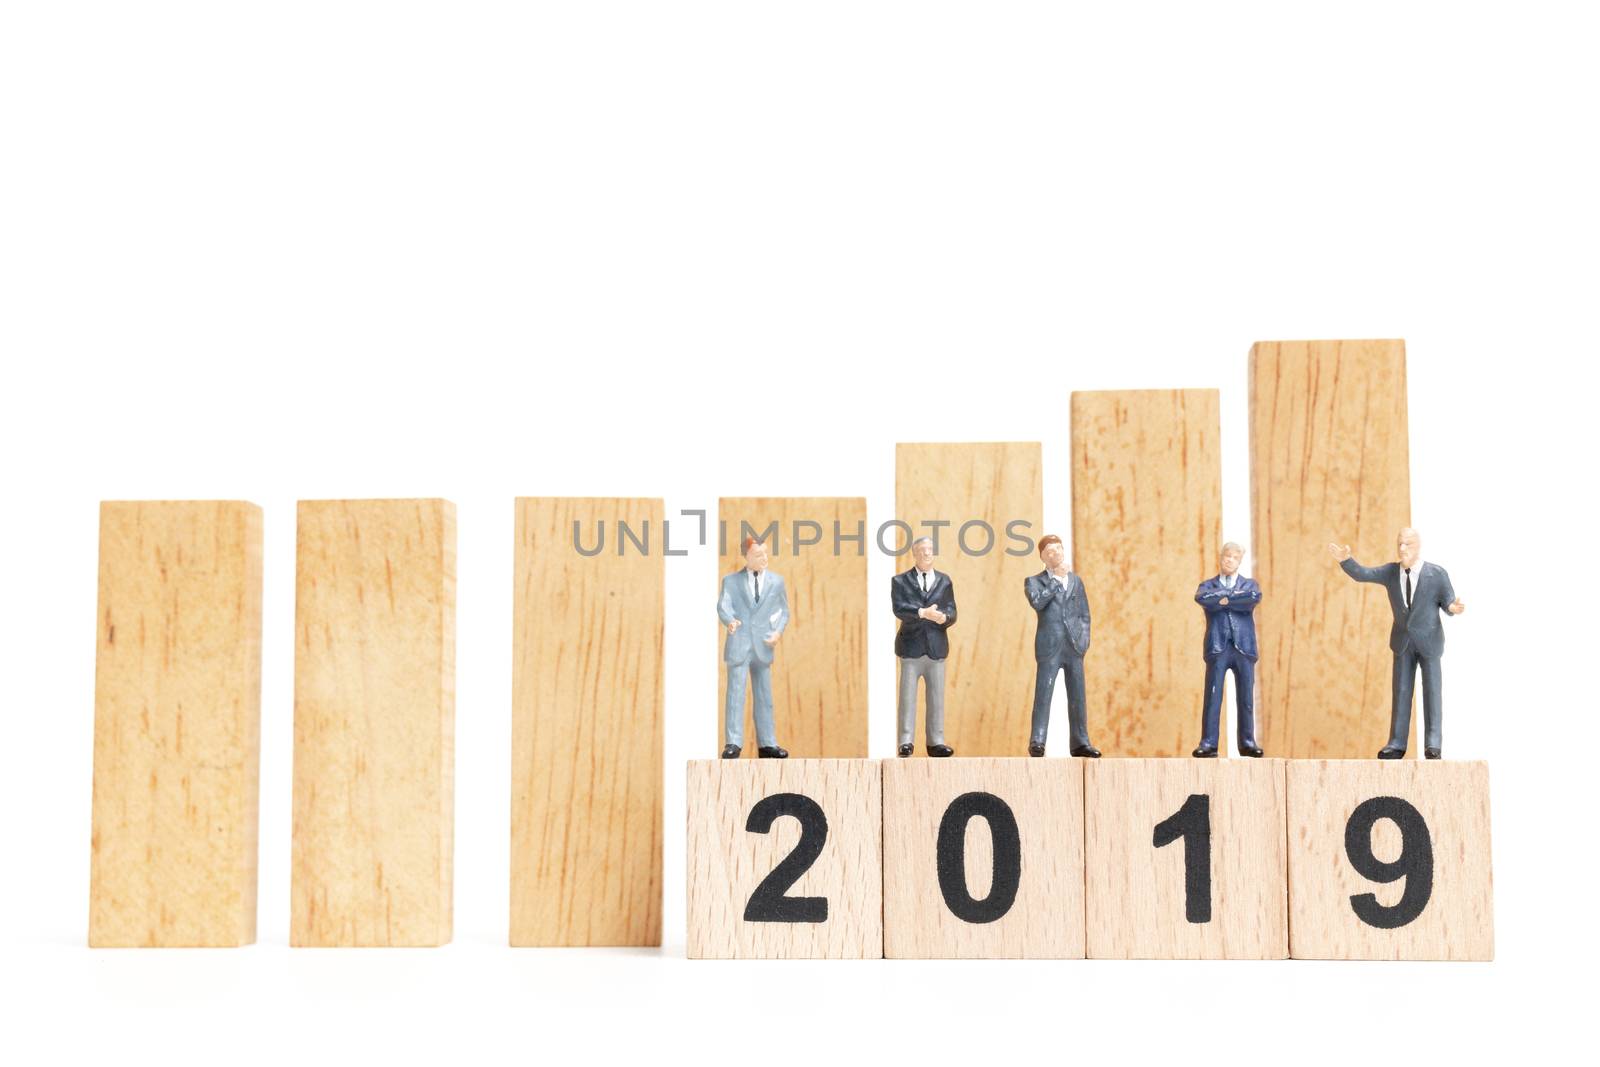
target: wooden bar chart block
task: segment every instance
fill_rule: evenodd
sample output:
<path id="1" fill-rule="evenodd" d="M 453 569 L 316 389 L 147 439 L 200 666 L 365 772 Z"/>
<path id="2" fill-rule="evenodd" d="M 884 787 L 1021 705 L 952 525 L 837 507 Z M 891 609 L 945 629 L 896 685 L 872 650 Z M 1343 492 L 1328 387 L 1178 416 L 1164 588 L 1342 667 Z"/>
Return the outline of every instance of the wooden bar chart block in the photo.
<path id="1" fill-rule="evenodd" d="M 1022 591 L 1025 577 L 1042 569 L 1034 547 L 1043 533 L 1042 447 L 1037 443 L 901 443 L 896 445 L 896 517 L 911 528 L 903 546 L 909 549 L 910 536 L 937 535 L 938 551 L 933 567 L 952 576 L 959 620 L 949 629 L 950 652 L 946 662 L 945 738 L 960 756 L 1019 756 L 1028 749 L 1035 668 L 1033 647 L 1036 618 Z M 924 717 L 919 713 L 916 752 L 925 753 Z M 896 563 L 901 572 L 912 567 L 909 550 Z"/>
<path id="2" fill-rule="evenodd" d="M 1222 538 L 1219 392 L 1211 389 L 1073 392 L 1071 402 L 1073 568 L 1083 578 L 1093 613 L 1092 650 L 1085 660 L 1092 737 L 1108 756 L 1171 757 L 1187 755 L 1200 739 L 1200 710 L 1204 692 L 1205 614 L 1192 598 L 1199 583 L 1217 573 Z M 1229 737 L 1223 730 L 1218 749 L 1226 755 Z"/>
<path id="3" fill-rule="evenodd" d="M 870 543 L 865 498 L 720 498 L 720 569 L 718 580 L 745 567 L 742 545 L 746 530 L 767 542 L 770 571 L 781 577 L 787 590 L 789 621 L 776 647 L 771 673 L 774 716 L 779 744 L 797 758 L 865 758 L 868 751 L 866 638 L 867 580 L 866 549 Z M 719 678 L 715 752 L 722 750 L 726 670 L 722 657 L 725 635 L 720 628 L 716 647 Z M 746 686 L 743 756 L 755 759 L 758 747 L 752 719 L 753 686 Z"/>
<path id="4" fill-rule="evenodd" d="M 1383 595 L 1355 586 L 1328 555 L 1328 543 L 1349 544 L 1357 561 L 1370 565 L 1395 559 L 1395 534 L 1410 521 L 1405 353 L 1403 340 L 1262 342 L 1252 347 L 1249 364 L 1253 575 L 1262 585 L 1263 599 L 1256 613 L 1262 648 L 1258 666 L 1257 739 L 1270 755 L 1297 758 L 1371 758 L 1387 739 L 1390 718 L 1392 659 L 1386 640 L 1392 618 Z M 1408 752 L 1416 756 L 1415 717 Z"/>
<path id="5" fill-rule="evenodd" d="M 95 947 L 239 946 L 255 941 L 256 914 L 259 736 L 262 618 L 262 513 L 254 504 L 228 501 L 102 502 L 100 524 L 89 928 L 88 943 Z"/>
<path id="6" fill-rule="evenodd" d="M 687 785 L 687 955 L 692 958 L 881 958 L 883 953 L 882 778 L 877 760 L 729 760 L 690 761 Z"/>
<path id="7" fill-rule="evenodd" d="M 1291 955 L 1301 959 L 1433 960 L 1492 960 L 1494 948 L 1488 764 L 1482 762 L 1368 761 L 1291 761 L 1288 770 Z"/>
<path id="8" fill-rule="evenodd" d="M 1108 759 L 1088 762 L 1086 790 L 1086 843 L 1088 952 L 1089 958 L 1150 959 L 1284 959 L 1288 957 L 1285 761 L 1270 759 Z"/>
<path id="9" fill-rule="evenodd" d="M 884 956 L 891 958 L 1083 958 L 1085 953 L 1084 912 L 1084 760 L 1010 758 L 892 759 L 884 762 Z"/>
<path id="10" fill-rule="evenodd" d="M 336 500 L 299 503 L 297 548 L 291 944 L 299 946 L 433 946 L 451 937 L 455 605 L 455 506 L 444 500 Z"/>
<path id="11" fill-rule="evenodd" d="M 518 946 L 655 946 L 661 944 L 663 745 L 662 649 L 664 613 L 663 502 L 659 499 L 519 498 L 516 503 L 512 749 L 513 773 L 510 942 Z M 597 555 L 584 555 L 575 546 L 574 523 L 580 526 L 587 549 L 602 525 L 608 538 Z M 652 538 L 647 552 L 620 535 L 620 524 Z"/>

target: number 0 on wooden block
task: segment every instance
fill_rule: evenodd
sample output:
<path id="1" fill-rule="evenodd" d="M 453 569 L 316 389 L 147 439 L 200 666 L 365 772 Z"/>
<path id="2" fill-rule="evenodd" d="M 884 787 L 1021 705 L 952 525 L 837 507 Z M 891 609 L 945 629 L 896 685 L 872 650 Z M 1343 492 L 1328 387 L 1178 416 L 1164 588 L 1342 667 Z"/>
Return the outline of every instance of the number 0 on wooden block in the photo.
<path id="1" fill-rule="evenodd" d="M 1090 762 L 1085 792 L 1087 817 L 1086 843 L 1088 954 L 1091 958 L 1285 959 L 1288 955 L 1285 774 L 1282 760 L 1110 759 Z"/>
<path id="2" fill-rule="evenodd" d="M 1493 934 L 1488 768 L 1486 762 L 1361 761 L 1293 761 L 1289 766 L 1291 952 L 1295 958 L 1334 959 L 1492 960 Z"/>
<path id="3" fill-rule="evenodd" d="M 1081 760 L 1012 758 L 971 759 L 893 760 L 884 764 L 884 895 L 885 957 L 898 958 L 1083 958 L 1085 948 L 1083 917 L 1083 764 Z"/>
<path id="4" fill-rule="evenodd" d="M 694 958 L 882 958 L 882 805 L 880 765 L 874 760 L 693 760 L 687 767 L 687 956 Z"/>

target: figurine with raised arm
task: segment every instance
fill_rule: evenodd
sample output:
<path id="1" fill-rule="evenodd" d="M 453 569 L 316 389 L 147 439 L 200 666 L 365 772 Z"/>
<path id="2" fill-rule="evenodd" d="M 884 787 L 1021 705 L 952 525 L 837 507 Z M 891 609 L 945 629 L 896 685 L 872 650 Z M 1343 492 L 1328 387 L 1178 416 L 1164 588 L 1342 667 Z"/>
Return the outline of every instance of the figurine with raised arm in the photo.
<path id="1" fill-rule="evenodd" d="M 912 542 L 913 568 L 892 578 L 891 599 L 894 615 L 901 621 L 894 646 L 899 666 L 898 725 L 898 757 L 912 756 L 917 706 L 917 681 L 922 678 L 926 704 L 925 745 L 930 757 L 949 757 L 955 753 L 944 738 L 944 676 L 949 647 L 946 631 L 956 620 L 956 607 L 951 577 L 933 569 L 934 546 L 932 538 L 924 536 Z"/>
<path id="2" fill-rule="evenodd" d="M 1238 751 L 1247 757 L 1261 757 L 1263 753 L 1255 741 L 1253 712 L 1254 668 L 1258 655 L 1253 613 L 1263 596 L 1259 583 L 1238 573 L 1244 550 L 1237 543 L 1227 542 L 1221 549 L 1218 575 L 1201 583 L 1194 598 L 1207 615 L 1204 654 L 1206 668 L 1201 741 L 1192 756 L 1199 758 L 1217 757 L 1224 683 L 1227 672 L 1232 671 L 1236 703 L 1236 736 Z"/>
<path id="3" fill-rule="evenodd" d="M 1083 580 L 1066 567 L 1064 545 L 1059 537 L 1050 534 L 1040 540 L 1038 550 L 1046 569 L 1025 579 L 1025 595 L 1038 616 L 1035 643 L 1037 669 L 1032 716 L 1029 756 L 1044 757 L 1054 684 L 1058 674 L 1065 674 L 1069 710 L 1070 754 L 1079 757 L 1099 757 L 1102 753 L 1091 744 L 1088 736 L 1083 658 L 1090 645 L 1090 611 Z"/>
<path id="4" fill-rule="evenodd" d="M 747 536 L 743 544 L 746 567 L 723 578 L 717 607 L 718 615 L 726 630 L 724 656 L 727 683 L 724 716 L 724 747 L 721 758 L 737 758 L 743 749 L 744 700 L 747 676 L 753 693 L 753 712 L 760 758 L 787 758 L 788 752 L 777 745 L 772 702 L 771 666 L 776 645 L 789 619 L 785 587 L 781 577 L 767 570 L 768 554 L 763 541 Z"/>
<path id="5" fill-rule="evenodd" d="M 1385 586 L 1393 616 L 1390 645 L 1393 657 L 1391 728 L 1389 741 L 1378 754 L 1378 759 L 1399 759 L 1405 756 L 1410 723 L 1413 687 L 1419 667 L 1422 679 L 1426 758 L 1442 758 L 1442 685 L 1441 662 L 1445 638 L 1440 613 L 1459 616 L 1464 610 L 1443 567 L 1420 559 L 1420 535 L 1410 527 L 1400 530 L 1397 539 L 1398 562 L 1368 568 L 1353 561 L 1349 545 L 1328 544 L 1329 551 L 1351 579 Z"/>

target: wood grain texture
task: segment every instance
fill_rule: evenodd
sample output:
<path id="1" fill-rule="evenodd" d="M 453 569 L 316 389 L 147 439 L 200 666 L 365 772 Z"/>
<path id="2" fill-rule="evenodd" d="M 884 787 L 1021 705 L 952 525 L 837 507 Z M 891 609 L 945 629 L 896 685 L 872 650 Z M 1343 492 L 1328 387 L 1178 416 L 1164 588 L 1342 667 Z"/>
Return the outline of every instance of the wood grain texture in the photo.
<path id="1" fill-rule="evenodd" d="M 1031 759 L 1015 758 L 899 759 L 884 761 L 884 955 L 888 958 L 1083 958 L 1085 953 L 1084 907 L 1084 764 L 1091 761 L 1075 759 Z M 1021 843 L 1021 879 L 1011 909 L 990 923 L 964 921 L 946 906 L 938 879 L 937 845 L 941 823 L 951 803 L 968 792 L 987 792 L 1001 799 L 1014 814 Z M 994 875 L 993 832 L 985 820 L 976 817 L 967 823 L 965 838 L 966 888 L 975 901 L 988 898 Z"/>
<path id="2" fill-rule="evenodd" d="M 226 501 L 102 502 L 100 520 L 91 851 L 88 943 L 94 947 L 236 946 L 255 942 L 256 915 L 259 739 L 262 620 L 262 512 L 252 503 Z"/>
<path id="3" fill-rule="evenodd" d="M 1493 902 L 1488 763 L 1483 762 L 1363 761 L 1291 761 L 1288 766 L 1289 872 L 1291 955 L 1297 959 L 1446 960 L 1490 961 L 1494 954 Z M 1395 905 L 1404 889 L 1401 882 L 1379 884 L 1364 879 L 1352 866 L 1346 853 L 1345 826 L 1358 804 L 1376 796 L 1399 797 L 1415 807 L 1427 824 L 1433 859 L 1432 893 L 1419 917 L 1397 929 L 1379 929 L 1360 920 L 1351 905 L 1352 895 L 1373 893 L 1381 905 Z M 1370 833 L 1373 856 L 1390 863 L 1399 858 L 1402 838 L 1393 820 L 1380 819 Z"/>
<path id="4" fill-rule="evenodd" d="M 718 585 L 707 608 L 714 607 L 723 576 L 744 568 L 742 544 L 745 523 L 759 536 L 775 521 L 779 534 L 768 542 L 769 570 L 784 579 L 791 619 L 777 645 L 772 671 L 774 717 L 778 740 L 795 758 L 865 758 L 868 753 L 868 699 L 866 648 L 867 560 L 872 534 L 866 527 L 865 498 L 719 498 L 720 539 Z M 723 704 L 726 694 L 726 669 L 722 660 L 725 632 L 719 623 L 716 647 L 718 699 L 714 720 L 715 752 L 723 747 Z M 758 749 L 751 710 L 753 697 L 747 687 L 744 758 L 756 758 Z M 795 522 L 817 524 L 800 529 L 803 541 L 821 537 L 820 543 L 796 546 Z M 835 524 L 845 537 L 862 531 L 862 540 L 843 542 L 835 553 Z"/>
<path id="5" fill-rule="evenodd" d="M 1029 741 L 1035 665 L 1033 647 L 1036 618 L 1022 590 L 1025 577 L 1042 569 L 1036 551 L 1007 538 L 1007 524 L 1018 519 L 1031 525 L 1018 531 L 1034 545 L 1043 534 L 1042 446 L 1035 442 L 1018 443 L 901 443 L 896 445 L 896 515 L 917 536 L 935 533 L 923 523 L 942 520 L 952 525 L 939 530 L 935 568 L 951 575 L 958 609 L 957 622 L 949 629 L 950 651 L 946 667 L 945 738 L 961 757 L 1024 755 Z M 973 555 L 960 550 L 959 532 L 963 524 L 978 519 L 994 531 L 994 548 L 979 556 L 987 534 L 973 526 L 966 538 Z M 923 706 L 920 702 L 915 741 L 918 755 L 925 752 Z M 896 562 L 900 572 L 912 566 L 909 551 Z"/>
<path id="6" fill-rule="evenodd" d="M 724 760 L 690 761 L 687 772 L 687 954 L 689 958 L 882 958 L 882 782 L 878 760 L 790 760 Z M 745 829 L 751 809 L 763 798 L 788 791 L 814 799 L 826 815 L 828 830 L 821 854 L 786 893 L 795 897 L 825 896 L 829 915 L 824 923 L 746 922 L 743 912 L 755 888 L 795 847 L 801 835 L 797 819 L 779 817 L 766 834 Z"/>
<path id="7" fill-rule="evenodd" d="M 657 946 L 661 944 L 664 559 L 660 544 L 665 508 L 660 499 L 519 498 L 516 502 L 512 701 L 513 764 L 510 943 L 517 946 Z M 584 556 L 574 548 L 573 523 L 581 523 L 587 547 L 601 522 L 610 537 L 601 555 Z M 622 555 L 615 550 L 615 524 L 621 520 L 633 531 L 650 530 L 650 554 L 625 541 Z"/>
<path id="8" fill-rule="evenodd" d="M 452 895 L 455 558 L 455 506 L 444 500 L 300 501 L 297 548 L 291 944 L 306 946 L 432 946 L 450 941 Z"/>
<path id="9" fill-rule="evenodd" d="M 1089 958 L 1146 959 L 1287 959 L 1288 951 L 1285 761 L 1268 759 L 1107 759 L 1088 762 L 1086 842 L 1088 945 Z M 1153 845 L 1154 827 L 1179 811 L 1194 793 L 1209 796 L 1211 886 L 1209 922 L 1191 923 L 1186 918 L 1185 847 L 1182 839 L 1158 848 Z"/>
<path id="10" fill-rule="evenodd" d="M 1187 755 L 1200 739 L 1204 680 L 1204 612 L 1193 600 L 1198 583 L 1216 574 L 1222 542 L 1219 392 L 1215 389 L 1073 392 L 1071 401 L 1073 567 L 1084 581 L 1092 611 L 1092 641 L 1085 668 L 1092 737 L 1107 756 L 1172 757 Z M 1228 730 L 1219 735 L 1219 752 L 1227 754 Z"/>
<path id="11" fill-rule="evenodd" d="M 1262 653 L 1258 664 L 1257 739 L 1269 755 L 1297 758 L 1371 758 L 1387 741 L 1390 718 L 1392 658 L 1386 642 L 1392 619 L 1382 591 L 1355 585 L 1329 556 L 1327 543 L 1349 544 L 1357 560 L 1369 566 L 1395 559 L 1395 534 L 1410 523 L 1408 439 L 1404 342 L 1399 340 L 1259 342 L 1251 350 L 1249 368 L 1253 575 L 1262 585 L 1263 599 L 1256 615 Z M 1414 714 L 1409 754 L 1417 756 Z"/>

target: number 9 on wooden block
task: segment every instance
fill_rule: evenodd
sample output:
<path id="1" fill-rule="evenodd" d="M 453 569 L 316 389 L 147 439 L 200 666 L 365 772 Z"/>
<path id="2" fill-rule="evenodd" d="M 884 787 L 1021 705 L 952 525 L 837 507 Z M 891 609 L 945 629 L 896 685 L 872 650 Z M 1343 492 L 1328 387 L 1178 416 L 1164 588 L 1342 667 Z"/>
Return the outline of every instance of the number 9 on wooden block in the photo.
<path id="1" fill-rule="evenodd" d="M 1486 960 L 1493 959 L 1492 879 L 1490 858 L 1488 768 L 1483 762 L 1353 761 L 1293 761 L 1289 766 L 1291 954 L 1296 958 L 1337 959 Z"/>
<path id="2" fill-rule="evenodd" d="M 885 955 L 892 958 L 1083 958 L 1083 761 L 1074 759 L 962 758 L 894 761 L 884 764 L 884 899 Z"/>
<path id="3" fill-rule="evenodd" d="M 876 761 L 819 759 L 737 760 L 690 761 L 687 782 L 687 955 L 691 958 L 881 958 L 882 954 L 882 795 L 880 766 Z"/>

